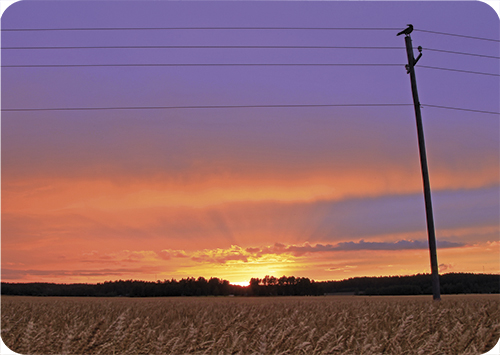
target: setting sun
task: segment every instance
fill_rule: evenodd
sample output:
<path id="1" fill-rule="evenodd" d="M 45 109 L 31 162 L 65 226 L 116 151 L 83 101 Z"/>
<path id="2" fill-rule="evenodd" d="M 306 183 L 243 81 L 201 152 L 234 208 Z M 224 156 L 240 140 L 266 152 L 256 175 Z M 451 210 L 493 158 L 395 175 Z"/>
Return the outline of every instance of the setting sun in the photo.
<path id="1" fill-rule="evenodd" d="M 229 284 L 240 286 L 245 287 L 250 285 L 249 281 L 243 281 L 241 282 L 232 282 Z"/>

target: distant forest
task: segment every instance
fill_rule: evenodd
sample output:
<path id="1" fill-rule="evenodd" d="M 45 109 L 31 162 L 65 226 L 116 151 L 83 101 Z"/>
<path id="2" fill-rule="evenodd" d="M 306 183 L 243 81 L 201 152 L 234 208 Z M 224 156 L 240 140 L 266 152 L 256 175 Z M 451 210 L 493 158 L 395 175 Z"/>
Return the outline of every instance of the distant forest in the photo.
<path id="1" fill-rule="evenodd" d="M 1 283 L 1 295 L 53 296 L 136 297 L 193 296 L 311 296 L 343 294 L 362 295 L 413 295 L 432 294 L 431 274 L 418 274 L 411 276 L 368 277 L 357 277 L 339 281 L 322 281 L 318 282 L 304 277 L 285 276 L 278 278 L 269 275 L 262 279 L 252 278 L 249 286 L 244 287 L 230 284 L 227 280 L 215 278 L 206 279 L 202 277 L 182 279 L 178 281 L 174 279 L 154 282 L 127 280 L 112 281 L 95 284 L 18 283 Z M 440 276 L 441 294 L 486 293 L 500 293 L 500 275 L 489 274 L 449 273 Z"/>

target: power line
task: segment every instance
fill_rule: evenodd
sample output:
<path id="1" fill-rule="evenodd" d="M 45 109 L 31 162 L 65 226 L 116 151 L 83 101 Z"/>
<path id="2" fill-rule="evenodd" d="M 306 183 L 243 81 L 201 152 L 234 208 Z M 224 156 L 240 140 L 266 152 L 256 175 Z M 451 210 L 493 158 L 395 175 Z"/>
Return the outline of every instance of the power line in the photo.
<path id="1" fill-rule="evenodd" d="M 20 47 L 2 47 L 2 50 L 48 50 L 79 49 L 388 49 L 395 50 L 404 49 L 404 47 L 387 47 L 365 46 L 277 46 L 255 45 L 238 45 L 234 46 L 230 45 L 159 45 L 157 46 L 152 45 L 148 46 L 48 46 L 44 47 L 42 46 Z"/>
<path id="2" fill-rule="evenodd" d="M 500 112 L 487 111 L 463 108 L 452 107 L 435 105 L 425 104 L 421 104 L 422 107 L 428 107 L 439 108 L 443 109 L 456 110 L 472 112 L 488 114 L 500 115 Z"/>
<path id="3" fill-rule="evenodd" d="M 496 56 L 485 55 L 481 54 L 470 53 L 453 51 L 437 49 L 427 48 L 424 47 L 423 50 L 433 51 L 437 52 L 441 52 L 453 54 L 464 55 L 480 57 L 491 58 L 496 59 L 500 59 L 500 57 Z"/>
<path id="4" fill-rule="evenodd" d="M 1 68 L 44 68 L 67 67 L 193 67 L 200 66 L 204 67 L 219 66 L 232 66 L 236 67 L 241 66 L 358 66 L 403 66 L 403 64 L 379 64 L 369 63 L 363 64 L 359 63 L 147 63 L 145 64 L 39 64 L 17 65 L 2 65 Z"/>
<path id="5" fill-rule="evenodd" d="M 383 46 L 295 46 L 273 45 L 149 45 L 135 46 L 129 45 L 131 46 L 34 46 L 12 47 L 2 47 L 2 50 L 63 50 L 86 49 L 359 49 L 382 50 L 396 50 L 405 49 L 405 47 Z M 496 56 L 445 50 L 429 48 L 423 48 L 424 50 L 454 54 L 499 59 L 500 57 Z"/>
<path id="6" fill-rule="evenodd" d="M 383 31 L 397 31 L 401 28 L 389 28 L 367 27 L 98 27 L 94 28 L 8 28 L 0 30 L 3 32 L 23 32 L 46 31 L 100 31 L 145 30 L 346 30 Z M 443 35 L 459 37 L 496 42 L 500 42 L 500 40 L 488 38 L 442 32 L 419 29 L 414 29 L 414 31 Z"/>
<path id="7" fill-rule="evenodd" d="M 396 50 L 405 49 L 405 47 L 383 46 L 296 46 L 274 45 L 149 45 L 135 46 L 129 45 L 131 46 L 34 46 L 12 47 L 2 47 L 2 50 L 62 50 L 85 49 L 363 49 L 386 50 Z M 424 50 L 456 54 L 482 57 L 500 59 L 500 57 L 496 56 L 445 50 L 423 47 Z"/>
<path id="8" fill-rule="evenodd" d="M 412 106 L 413 104 L 390 103 L 372 104 L 362 104 L 293 104 L 271 105 L 214 105 L 184 106 L 139 106 L 109 107 L 77 107 L 55 108 L 2 108 L 1 112 L 18 112 L 41 111 L 85 111 L 108 110 L 152 110 L 175 109 L 220 109 L 243 108 L 297 108 L 320 107 L 385 107 L 408 106 Z"/>
<path id="9" fill-rule="evenodd" d="M 492 76 L 500 76 L 500 74 L 496 74 L 490 73 L 480 72 L 464 70 L 447 68 L 437 67 L 421 65 L 419 65 L 419 67 L 424 68 L 438 70 L 450 71 L 467 73 L 474 74 Z"/>
<path id="10" fill-rule="evenodd" d="M 1 68 L 60 68 L 64 67 L 68 68 L 79 67 L 221 67 L 225 66 L 234 67 L 244 67 L 287 66 L 343 66 L 366 67 L 376 66 L 381 67 L 386 67 L 403 66 L 403 64 L 389 63 L 149 63 L 139 64 L 134 64 L 39 64 L 17 65 L 2 65 Z M 500 76 L 500 74 L 489 73 L 455 69 L 421 65 L 418 67 L 429 69 L 450 71 L 490 76 Z"/>
<path id="11" fill-rule="evenodd" d="M 98 27 L 94 28 L 8 28 L 0 30 L 3 32 L 23 32 L 46 31 L 100 31 L 145 30 L 346 30 L 383 31 L 397 31 L 401 28 L 389 28 L 367 27 Z M 488 38 L 442 32 L 419 29 L 414 29 L 414 31 L 443 35 L 459 37 L 496 42 L 500 42 L 500 40 Z"/>
<path id="12" fill-rule="evenodd" d="M 94 107 L 70 107 L 62 108 L 58 107 L 48 108 L 2 108 L 1 112 L 22 112 L 45 111 L 87 111 L 110 110 L 155 110 L 178 109 L 224 109 L 247 108 L 309 108 L 332 107 L 392 107 L 413 106 L 413 104 L 395 103 L 367 104 L 359 104 L 293 104 L 271 105 L 198 105 L 176 106 L 140 106 Z M 500 112 L 498 112 L 454 107 L 426 104 L 421 104 L 422 107 L 428 107 L 471 112 L 489 114 L 500 115 Z"/>
<path id="13" fill-rule="evenodd" d="M 351 27 L 102 27 L 98 28 L 22 28 L 18 28 L 2 29 L 2 32 L 20 32 L 43 31 L 100 31 L 143 30 L 362 30 L 373 31 L 377 30 L 388 31 L 396 31 L 401 29 L 399 28 L 373 28 Z"/>
<path id="14" fill-rule="evenodd" d="M 500 40 L 488 38 L 471 36 L 458 34 L 449 33 L 443 32 L 433 31 L 418 29 L 414 29 L 414 31 L 429 33 L 443 35 L 459 37 L 473 39 L 482 40 L 487 41 L 500 42 Z"/>

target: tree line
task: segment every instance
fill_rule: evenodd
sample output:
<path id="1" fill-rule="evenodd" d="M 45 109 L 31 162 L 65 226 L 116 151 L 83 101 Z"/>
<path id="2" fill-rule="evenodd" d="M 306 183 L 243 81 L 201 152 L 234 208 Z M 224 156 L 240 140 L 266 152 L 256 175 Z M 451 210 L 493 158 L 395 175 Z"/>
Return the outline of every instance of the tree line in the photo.
<path id="1" fill-rule="evenodd" d="M 272 276 L 251 279 L 248 287 L 233 285 L 228 281 L 213 277 L 207 280 L 203 277 L 165 280 L 153 282 L 130 280 L 109 281 L 95 284 L 17 283 L 1 283 L 1 295 L 53 296 L 138 297 L 195 296 L 310 296 L 343 294 L 362 295 L 413 295 L 432 294 L 431 274 L 419 274 L 411 276 L 359 277 L 351 278 L 340 281 L 315 281 L 305 277 L 283 276 L 279 278 Z M 500 293 L 500 275 L 491 274 L 449 273 L 440 276 L 441 294 L 482 293 Z"/>

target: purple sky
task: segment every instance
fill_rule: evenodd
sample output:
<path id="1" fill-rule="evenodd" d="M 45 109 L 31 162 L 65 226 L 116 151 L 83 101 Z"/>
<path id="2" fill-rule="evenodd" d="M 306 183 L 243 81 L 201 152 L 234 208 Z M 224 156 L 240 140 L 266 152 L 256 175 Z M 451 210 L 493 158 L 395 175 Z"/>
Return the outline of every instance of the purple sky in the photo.
<path id="1" fill-rule="evenodd" d="M 404 274 L 429 271 L 426 243 L 425 215 L 413 106 L 396 107 L 336 107 L 2 112 L 2 278 L 11 280 L 100 281 L 112 278 L 152 279 L 154 273 L 162 277 L 219 276 L 238 282 L 276 272 L 329 280 L 360 275 Z M 395 34 L 413 23 L 412 44 L 425 48 L 416 71 L 424 124 L 438 242 L 438 259 L 443 271 L 476 272 L 499 272 L 499 115 L 428 107 L 433 105 L 499 112 L 499 59 L 441 52 L 436 49 L 499 57 L 499 16 L 488 6 L 479 2 L 299 2 L 23 1 L 10 6 L 2 17 L 2 30 L 44 28 L 264 27 L 388 28 L 392 30 L 161 30 L 65 31 L 2 31 L 2 65 L 57 64 L 284 63 L 400 64 L 396 66 L 110 67 L 2 68 L 2 109 L 228 105 L 350 104 L 412 104 L 409 76 L 405 72 L 404 37 Z M 75 49 L 13 50 L 5 47 L 54 46 L 145 46 L 149 45 L 401 47 L 397 49 Z M 486 75 L 433 69 L 424 66 L 490 73 Z M 433 33 L 429 31 L 494 39 L 490 41 Z"/>

